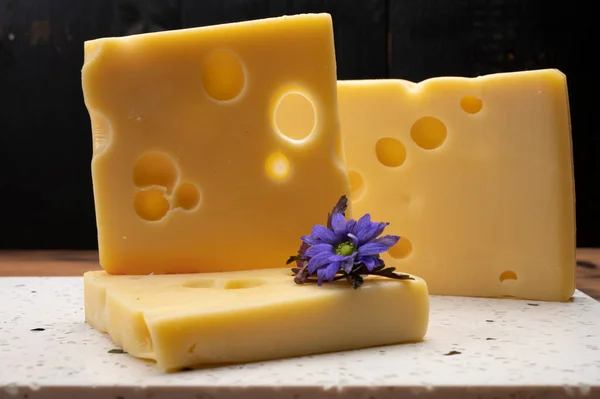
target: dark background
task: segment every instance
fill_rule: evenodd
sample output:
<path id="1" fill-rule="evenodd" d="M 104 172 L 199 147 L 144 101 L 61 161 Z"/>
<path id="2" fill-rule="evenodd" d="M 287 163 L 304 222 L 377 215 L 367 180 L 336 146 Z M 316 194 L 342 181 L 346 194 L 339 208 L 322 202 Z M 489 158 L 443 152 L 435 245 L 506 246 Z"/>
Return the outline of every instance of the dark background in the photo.
<path id="1" fill-rule="evenodd" d="M 600 129 L 598 125 L 598 39 L 594 1 L 506 0 L 183 0 L 0 0 L 0 211 L 0 248 L 27 249 L 95 249 L 97 244 L 90 170 L 92 148 L 89 118 L 83 102 L 80 80 L 84 41 L 94 38 L 190 27 L 307 12 L 330 12 L 334 22 L 339 79 L 381 78 L 390 77 L 417 81 L 440 75 L 476 76 L 489 73 L 553 67 L 565 72 L 568 79 L 573 131 L 577 202 L 578 246 L 600 246 L 600 232 L 595 225 L 600 215 L 600 193 L 595 186 L 600 180 Z"/>

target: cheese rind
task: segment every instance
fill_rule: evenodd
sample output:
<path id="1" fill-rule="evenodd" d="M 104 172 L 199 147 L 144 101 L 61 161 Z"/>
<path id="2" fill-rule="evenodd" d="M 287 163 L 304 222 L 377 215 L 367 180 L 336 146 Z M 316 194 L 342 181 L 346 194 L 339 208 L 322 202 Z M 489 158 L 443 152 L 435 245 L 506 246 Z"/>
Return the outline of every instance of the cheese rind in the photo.
<path id="1" fill-rule="evenodd" d="M 315 223 L 324 223 L 328 212 L 341 195 L 349 193 L 348 179 L 344 164 L 337 112 L 335 59 L 331 18 L 328 14 L 307 14 L 223 25 L 86 41 L 82 81 L 85 103 L 90 114 L 94 139 L 92 172 L 101 266 L 111 274 L 128 274 L 209 272 L 282 267 L 289 256 L 297 251 L 301 238 Z M 288 96 L 296 103 L 304 101 L 308 121 L 300 131 L 289 131 L 289 125 L 277 124 L 278 108 L 285 109 Z"/>
<path id="2" fill-rule="evenodd" d="M 391 222 L 389 232 L 404 237 L 383 258 L 387 264 L 425 278 L 431 294 L 492 297 L 513 297 L 538 300 L 567 301 L 575 290 L 575 221 L 570 119 L 566 78 L 558 69 L 488 75 L 476 78 L 441 77 L 427 80 L 418 84 L 400 80 L 342 81 L 338 83 L 338 100 L 343 139 L 353 193 L 353 209 L 356 214 L 371 212 L 373 219 Z"/>
<path id="3" fill-rule="evenodd" d="M 249 362 L 362 348 L 422 340 L 428 330 L 429 300 L 426 282 L 415 276 L 413 280 L 396 280 L 368 277 L 362 288 L 354 290 L 346 281 L 327 283 L 320 287 L 312 283 L 296 285 L 288 268 L 264 270 L 177 275 L 127 276 L 114 276 L 102 271 L 87 272 L 84 276 L 85 307 L 86 321 L 99 331 L 108 333 L 115 343 L 134 356 L 155 360 L 161 369 L 170 370 L 205 364 Z"/>

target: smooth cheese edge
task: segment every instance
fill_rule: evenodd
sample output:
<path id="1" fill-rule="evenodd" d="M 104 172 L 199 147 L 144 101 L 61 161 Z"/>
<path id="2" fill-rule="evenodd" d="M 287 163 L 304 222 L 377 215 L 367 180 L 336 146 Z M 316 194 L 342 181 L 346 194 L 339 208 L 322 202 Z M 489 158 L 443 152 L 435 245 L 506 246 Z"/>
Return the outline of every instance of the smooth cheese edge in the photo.
<path id="1" fill-rule="evenodd" d="M 309 233 L 312 225 L 325 223 L 328 213 L 339 197 L 350 192 L 337 115 L 336 70 L 331 18 L 328 14 L 307 14 L 222 25 L 86 41 L 82 80 L 85 103 L 91 117 L 94 142 L 92 175 L 97 223 L 100 263 L 107 272 L 114 274 L 180 273 L 225 271 L 282 267 L 289 256 L 296 253 L 302 235 Z M 283 125 L 278 116 L 288 103 L 312 110 L 313 129 L 306 123 Z M 283 128 L 293 130 L 296 125 L 303 127 L 302 133 L 311 133 L 302 141 L 288 138 Z"/>
<path id="2" fill-rule="evenodd" d="M 416 83 L 400 80 L 338 81 L 338 100 L 344 146 L 353 193 L 353 209 L 356 214 L 371 213 L 374 219 L 391 222 L 388 231 L 406 238 L 383 257 L 387 264 L 425 278 L 432 294 L 515 298 L 557 301 L 566 301 L 573 295 L 575 288 L 575 205 L 570 116 L 566 76 L 558 70 L 539 70 L 489 75 L 475 78 L 439 77 Z M 422 148 L 413 137 L 413 131 L 421 145 L 432 147 L 446 133 L 439 148 Z"/>
<path id="3" fill-rule="evenodd" d="M 427 333 L 429 314 L 429 297 L 426 282 L 415 275 L 413 280 L 394 280 L 369 277 L 363 287 L 355 290 L 345 282 L 329 283 L 320 287 L 315 284 L 295 284 L 288 268 L 248 271 L 178 275 L 126 276 L 109 275 L 103 271 L 88 272 L 84 275 L 85 321 L 99 331 L 108 333 L 113 341 L 133 356 L 155 360 L 160 368 L 169 371 L 198 365 L 249 362 L 364 348 L 382 345 L 421 341 Z"/>

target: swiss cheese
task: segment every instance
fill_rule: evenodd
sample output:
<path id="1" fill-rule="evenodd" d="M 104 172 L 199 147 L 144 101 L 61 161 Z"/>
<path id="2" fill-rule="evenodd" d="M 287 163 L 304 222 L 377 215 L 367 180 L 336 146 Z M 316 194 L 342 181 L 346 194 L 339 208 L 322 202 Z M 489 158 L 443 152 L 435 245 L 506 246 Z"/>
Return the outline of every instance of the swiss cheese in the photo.
<path id="1" fill-rule="evenodd" d="M 391 222 L 388 232 L 404 237 L 383 258 L 387 264 L 425 279 L 432 294 L 493 297 L 509 297 L 566 302 L 574 293 L 575 273 L 575 234 L 574 189 L 568 95 L 565 75 L 555 69 L 490 75 L 471 79 L 448 77 L 434 78 L 417 84 L 401 80 L 341 81 L 338 85 L 339 111 L 344 145 L 352 189 L 353 209 L 356 214 L 371 213 L 373 219 Z"/>
<path id="2" fill-rule="evenodd" d="M 355 290 L 345 281 L 338 281 L 318 286 L 312 283 L 296 285 L 289 269 L 269 269 L 265 270 L 175 275 L 125 276 L 108 275 L 105 271 L 87 272 L 84 276 L 85 310 L 86 321 L 99 331 L 108 333 L 115 343 L 133 356 L 155 360 L 161 369 L 170 370 L 205 364 L 249 362 L 361 348 L 422 340 L 428 328 L 429 308 L 427 284 L 417 276 L 412 280 L 397 280 L 369 277 L 361 288 Z"/>
<path id="3" fill-rule="evenodd" d="M 350 191 L 343 156 L 336 101 L 336 69 L 331 18 L 326 14 L 307 14 L 214 26 L 86 41 L 82 81 L 85 102 L 91 118 L 94 143 L 92 171 L 101 266 L 110 274 L 187 273 L 282 267 L 289 256 L 297 251 L 301 236 L 308 233 L 314 224 L 323 223 L 332 204 Z M 289 108 L 307 110 L 308 117 L 292 123 L 277 116 Z"/>

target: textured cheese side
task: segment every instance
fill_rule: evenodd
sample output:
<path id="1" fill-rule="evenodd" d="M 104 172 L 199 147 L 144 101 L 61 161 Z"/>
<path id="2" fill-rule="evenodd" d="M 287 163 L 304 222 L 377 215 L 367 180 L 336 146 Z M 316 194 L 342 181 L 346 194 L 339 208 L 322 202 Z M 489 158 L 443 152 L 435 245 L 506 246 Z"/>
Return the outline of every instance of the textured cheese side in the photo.
<path id="1" fill-rule="evenodd" d="M 340 136 L 336 92 L 336 69 L 331 18 L 328 14 L 307 14 L 222 25 L 86 41 L 82 81 L 85 104 L 91 117 L 94 146 L 92 172 L 101 266 L 111 274 L 128 274 L 208 272 L 282 267 L 289 256 L 297 251 L 300 237 L 308 232 L 315 223 L 323 223 L 331 207 L 342 195 L 350 192 Z M 282 120 L 278 115 L 290 108 L 305 110 L 308 116 L 299 121 Z"/>
<path id="2" fill-rule="evenodd" d="M 86 321 L 99 331 L 108 333 L 114 342 L 133 356 L 155 360 L 161 369 L 170 370 L 205 364 L 249 362 L 363 348 L 396 343 L 421 341 L 427 332 L 429 313 L 429 300 L 426 282 L 416 276 L 413 280 L 394 280 L 369 277 L 361 288 L 355 290 L 345 282 L 327 283 L 320 287 L 315 284 L 295 285 L 289 269 L 265 269 L 263 270 L 176 275 L 126 276 L 109 275 L 103 271 L 87 272 L 84 276 L 85 310 Z"/>
<path id="3" fill-rule="evenodd" d="M 476 78 L 434 78 L 417 84 L 399 80 L 359 81 L 341 81 L 338 85 L 339 113 L 352 190 L 353 207 L 355 214 L 372 213 L 373 219 L 391 222 L 389 231 L 404 238 L 383 257 L 387 264 L 425 279 L 432 294 L 493 297 L 505 296 L 539 300 L 566 301 L 574 294 L 575 276 L 575 228 L 574 189 L 569 108 L 566 77 L 556 69 L 490 75 Z"/>

